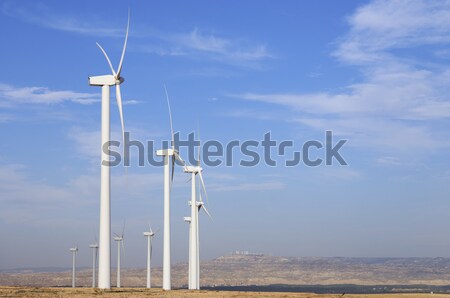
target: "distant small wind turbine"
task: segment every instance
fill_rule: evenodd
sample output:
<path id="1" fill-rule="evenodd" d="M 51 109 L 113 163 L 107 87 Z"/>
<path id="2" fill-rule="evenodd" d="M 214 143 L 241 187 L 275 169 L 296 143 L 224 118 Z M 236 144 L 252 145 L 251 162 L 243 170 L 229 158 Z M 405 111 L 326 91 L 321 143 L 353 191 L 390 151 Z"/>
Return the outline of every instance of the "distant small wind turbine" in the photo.
<path id="1" fill-rule="evenodd" d="M 164 228 L 163 251 L 163 290 L 171 290 L 171 252 L 170 229 L 170 200 L 171 188 L 173 180 L 175 161 L 178 160 L 183 166 L 185 163 L 181 158 L 178 151 L 175 147 L 174 133 L 173 129 L 172 116 L 167 88 L 164 86 L 169 110 L 172 144 L 172 148 L 170 149 L 157 150 L 156 154 L 159 156 L 164 156 Z M 169 159 L 169 155 L 171 157 L 172 173 L 170 177 Z"/>
<path id="2" fill-rule="evenodd" d="M 92 287 L 95 288 L 96 286 L 96 268 L 97 264 L 98 246 L 97 242 L 94 244 L 89 245 L 89 247 L 93 249 L 93 257 L 92 274 Z"/>
<path id="3" fill-rule="evenodd" d="M 124 44 L 121 57 L 117 71 L 113 69 L 112 64 L 105 50 L 97 42 L 97 45 L 103 53 L 110 67 L 112 74 L 108 75 L 95 76 L 89 77 L 89 86 L 102 86 L 101 117 L 101 161 L 109 161 L 109 156 L 107 151 L 103 150 L 103 146 L 109 144 L 110 140 L 110 86 L 116 86 L 116 98 L 120 116 L 122 131 L 122 136 L 123 148 L 125 148 L 124 139 L 124 125 L 122 107 L 122 101 L 120 88 L 120 84 L 124 82 L 124 78 L 121 75 L 122 67 L 128 38 L 130 19 L 130 14 L 128 14 L 128 20 Z M 110 180 L 110 165 L 102 163 L 101 168 L 100 208 L 99 250 L 99 268 L 98 287 L 102 289 L 111 289 L 110 273 L 111 269 L 111 223 Z"/>
<path id="4" fill-rule="evenodd" d="M 151 267 L 152 247 L 152 238 L 155 234 L 152 230 L 152 229 L 149 224 L 149 231 L 145 232 L 143 232 L 143 235 L 148 238 L 147 257 L 147 282 L 146 286 L 147 288 L 151 288 Z"/>
<path id="5" fill-rule="evenodd" d="M 202 208 L 208 216 L 212 219 L 211 215 L 206 208 L 202 199 L 201 192 L 202 189 L 207 199 L 206 190 L 202 174 L 203 169 L 201 167 L 201 157 L 200 152 L 201 148 L 199 146 L 197 166 L 185 166 L 184 173 L 191 173 L 191 201 L 188 203 L 191 208 L 191 217 L 185 217 L 184 220 L 189 223 L 189 269 L 188 288 L 199 290 L 200 288 L 200 270 L 199 247 L 199 212 Z M 197 202 L 196 178 L 197 174 L 199 177 L 199 189 L 201 184 L 202 188 L 198 191 L 199 200 Z"/>
<path id="6" fill-rule="evenodd" d="M 121 286 L 121 246 L 124 251 L 124 245 L 123 240 L 124 242 L 124 238 L 125 222 L 123 228 L 121 235 L 119 235 L 115 233 L 114 241 L 118 242 L 117 243 L 118 250 L 117 257 L 117 288 L 120 288 Z"/>
<path id="7" fill-rule="evenodd" d="M 76 287 L 75 274 L 76 276 L 75 270 L 76 272 L 76 255 L 78 251 L 78 247 L 77 245 L 73 248 L 68 249 L 72 252 L 72 255 L 73 262 L 72 269 L 72 287 L 74 288 Z"/>

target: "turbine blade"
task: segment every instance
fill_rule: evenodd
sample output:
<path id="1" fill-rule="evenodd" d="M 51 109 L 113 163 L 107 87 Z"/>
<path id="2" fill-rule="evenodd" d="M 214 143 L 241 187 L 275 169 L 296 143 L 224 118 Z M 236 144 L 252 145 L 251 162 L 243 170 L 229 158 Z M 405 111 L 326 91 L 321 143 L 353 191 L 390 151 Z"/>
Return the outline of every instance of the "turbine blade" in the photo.
<path id="1" fill-rule="evenodd" d="M 174 152 L 174 155 L 177 161 L 178 160 L 181 164 L 182 166 L 186 166 L 186 162 L 182 159 L 178 152 Z"/>
<path id="2" fill-rule="evenodd" d="M 119 111 L 121 124 L 122 134 L 122 142 L 124 157 L 123 155 L 124 163 L 125 165 L 125 137 L 124 124 L 123 109 L 121 93 L 120 86 L 118 83 L 116 86 L 116 98 Z"/>
<path id="3" fill-rule="evenodd" d="M 123 238 L 124 236 L 125 226 L 126 224 L 126 220 L 124 220 L 123 229 L 122 228 L 122 233 L 121 237 Z"/>
<path id="4" fill-rule="evenodd" d="M 113 68 L 112 64 L 106 52 L 98 42 L 96 42 L 97 45 L 103 53 L 105 57 L 106 58 L 111 70 L 114 77 L 116 77 L 116 73 Z"/>
<path id="5" fill-rule="evenodd" d="M 197 166 L 200 167 L 201 163 L 201 149 L 200 134 L 199 124 L 197 123 L 198 138 L 199 142 L 198 155 Z"/>
<path id="6" fill-rule="evenodd" d="M 117 72 L 118 73 L 115 76 L 117 80 L 118 78 L 119 80 L 122 67 L 123 62 L 126 49 L 128 37 L 129 32 L 130 18 L 130 9 L 128 12 L 128 19 L 126 33 L 124 44 L 120 61 Z"/>
<path id="7" fill-rule="evenodd" d="M 166 97 L 167 103 L 168 105 L 170 121 L 171 135 L 172 145 L 172 149 L 175 149 L 174 133 L 173 126 L 172 116 L 170 102 L 168 92 L 165 84 L 164 86 Z"/>
<path id="8" fill-rule="evenodd" d="M 174 174 L 175 158 L 174 154 L 173 156 L 172 154 L 172 160 L 171 175 L 171 185 L 169 186 L 172 186 Z"/>
<path id="9" fill-rule="evenodd" d="M 206 190 L 203 178 L 202 173 L 201 171 L 198 172 L 200 180 L 203 190 L 205 194 L 207 203 L 209 204 L 208 196 Z"/>
<path id="10" fill-rule="evenodd" d="M 213 220 L 212 216 L 210 214 L 205 206 L 206 205 L 201 205 L 201 207 L 211 220 Z"/>

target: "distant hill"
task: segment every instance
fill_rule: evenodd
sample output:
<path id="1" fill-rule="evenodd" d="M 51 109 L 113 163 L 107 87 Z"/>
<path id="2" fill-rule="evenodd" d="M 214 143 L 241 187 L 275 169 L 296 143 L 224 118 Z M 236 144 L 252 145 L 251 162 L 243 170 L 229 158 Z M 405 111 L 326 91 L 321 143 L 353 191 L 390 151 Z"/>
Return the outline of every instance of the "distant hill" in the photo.
<path id="1" fill-rule="evenodd" d="M 52 267 L 34 267 L 32 268 L 22 268 L 4 269 L 0 269 L 0 274 L 3 273 L 19 273 L 23 274 L 28 273 L 52 273 L 63 272 L 67 271 L 72 270 L 72 268 Z M 82 267 L 80 268 L 76 268 L 80 270 L 85 270 L 89 268 L 85 267 Z"/>
<path id="2" fill-rule="evenodd" d="M 375 285 L 379 286 L 388 285 L 421 285 L 441 286 L 450 284 L 450 259 L 444 258 L 357 258 L 335 257 L 282 257 L 245 253 L 234 253 L 211 260 L 201 262 L 201 286 L 218 287 L 237 287 L 280 285 L 294 286 L 309 285 Z M 71 282 L 71 273 L 69 269 L 63 272 L 57 268 L 35 268 L 0 273 L 0 285 L 61 286 L 68 286 Z M 126 286 L 144 286 L 146 275 L 144 269 L 123 269 L 122 284 Z M 172 271 L 173 287 L 185 287 L 187 283 L 187 263 L 174 265 Z M 91 271 L 87 268 L 78 272 L 77 280 L 79 285 L 87 286 L 91 285 Z M 161 286 L 162 268 L 155 268 L 152 272 L 152 281 L 155 286 Z M 112 272 L 112 281 L 115 285 L 115 272 Z"/>
<path id="3" fill-rule="evenodd" d="M 388 284 L 403 284 L 407 285 L 418 284 L 443 285 L 450 284 L 450 259 L 444 258 L 356 258 L 334 257 L 327 258 L 321 257 L 280 257 L 251 254 L 246 255 L 240 254 L 230 254 L 202 264 L 202 283 L 210 285 L 214 284 L 221 285 L 258 285 L 281 284 L 299 285 L 324 284 L 375 284 L 379 285 Z"/>

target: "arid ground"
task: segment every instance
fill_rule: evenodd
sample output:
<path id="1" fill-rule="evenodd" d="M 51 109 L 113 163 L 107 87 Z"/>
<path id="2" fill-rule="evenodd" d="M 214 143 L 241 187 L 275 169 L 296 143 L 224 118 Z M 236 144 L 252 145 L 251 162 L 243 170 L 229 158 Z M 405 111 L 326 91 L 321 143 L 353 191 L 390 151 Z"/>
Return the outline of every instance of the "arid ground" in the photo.
<path id="1" fill-rule="evenodd" d="M 201 287 L 233 286 L 248 286 L 253 285 L 264 286 L 281 284 L 286 285 L 328 285 L 345 284 L 373 286 L 406 285 L 412 287 L 418 285 L 423 285 L 447 287 L 450 283 L 450 259 L 444 258 L 308 258 L 280 257 L 261 255 L 239 255 L 231 254 L 208 261 L 201 261 Z M 67 287 L 71 285 L 71 269 L 53 272 L 38 270 L 24 270 L 0 271 L 0 286 Z M 129 269 L 122 269 L 122 287 L 143 287 L 146 283 L 146 269 Z M 172 269 L 172 286 L 176 288 L 187 288 L 188 267 L 186 263 L 174 265 Z M 77 286 L 89 287 L 91 283 L 91 269 L 77 269 Z M 154 267 L 152 271 L 152 286 L 161 287 L 162 283 L 162 267 Z M 112 269 L 112 285 L 116 285 L 115 276 L 115 270 Z"/>
<path id="2" fill-rule="evenodd" d="M 262 297 L 282 297 L 325 298 L 339 298 L 343 297 L 354 298 L 427 298 L 438 296 L 438 298 L 450 298 L 450 294 L 432 294 L 428 293 L 424 294 L 347 294 L 323 294 L 301 293 L 260 292 L 217 291 L 206 291 L 202 290 L 198 291 L 178 290 L 168 291 L 164 291 L 160 289 L 150 289 L 132 288 L 114 289 L 110 291 L 104 291 L 86 288 L 79 288 L 75 289 L 69 288 L 46 288 L 24 287 L 0 287 L 0 297 L 16 297 L 39 298 L 50 298 L 54 297 L 63 298 L 67 297 L 74 298 L 100 297 L 107 298 L 119 298 L 126 297 L 130 298 L 151 297 Z"/>

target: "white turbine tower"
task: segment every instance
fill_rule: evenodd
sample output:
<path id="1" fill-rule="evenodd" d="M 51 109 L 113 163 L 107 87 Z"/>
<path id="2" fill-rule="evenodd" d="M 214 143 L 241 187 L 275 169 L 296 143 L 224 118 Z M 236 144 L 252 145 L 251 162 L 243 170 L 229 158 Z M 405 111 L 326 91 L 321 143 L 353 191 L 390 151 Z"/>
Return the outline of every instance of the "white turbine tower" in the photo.
<path id="1" fill-rule="evenodd" d="M 111 221 L 110 198 L 110 175 L 109 156 L 107 150 L 103 150 L 103 146 L 107 146 L 110 141 L 110 86 L 116 86 L 116 97 L 121 121 L 122 133 L 122 145 L 125 149 L 124 138 L 124 125 L 122 109 L 122 102 L 120 88 L 120 84 L 124 82 L 124 78 L 120 76 L 125 52 L 127 44 L 130 19 L 129 13 L 124 44 L 120 61 L 117 72 L 113 69 L 111 61 L 103 48 L 97 43 L 98 46 L 106 58 L 112 72 L 112 75 L 94 76 L 89 78 L 89 82 L 90 86 L 102 86 L 101 129 L 101 178 L 100 201 L 100 219 L 99 242 L 99 258 L 98 287 L 102 289 L 111 289 L 110 273 L 111 269 Z"/>
<path id="2" fill-rule="evenodd" d="M 76 255 L 78 251 L 78 246 L 73 247 L 75 248 L 69 248 L 70 252 L 72 252 L 72 264 L 73 262 L 72 267 L 72 287 L 75 288 L 75 279 L 76 261 Z"/>
<path id="3" fill-rule="evenodd" d="M 200 150 L 201 150 L 199 146 L 197 166 L 185 166 L 184 172 L 191 174 L 191 201 L 188 202 L 191 208 L 191 217 L 185 217 L 185 221 L 189 223 L 189 270 L 188 285 L 189 289 L 193 289 L 200 290 L 200 270 L 199 247 L 199 211 L 202 207 L 206 214 L 211 218 L 211 216 L 204 205 L 201 194 L 201 188 L 198 192 L 199 199 L 197 202 L 196 177 L 198 174 L 199 178 L 199 189 L 200 187 L 200 182 L 205 196 L 207 197 L 206 190 L 202 174 Z"/>
<path id="4" fill-rule="evenodd" d="M 121 286 L 121 246 L 124 251 L 124 245 L 123 240 L 124 242 L 124 238 L 125 222 L 123 228 L 121 235 L 115 234 L 114 241 L 118 242 L 117 243 L 118 252 L 117 253 L 117 288 L 120 288 Z"/>
<path id="5" fill-rule="evenodd" d="M 147 256 L 147 282 L 146 286 L 147 288 L 151 288 L 151 267 L 152 247 L 152 238 L 155 234 L 152 230 L 149 224 L 149 231 L 145 232 L 143 232 L 143 235 L 148 238 Z"/>
<path id="6" fill-rule="evenodd" d="M 175 147 L 174 134 L 173 128 L 172 117 L 170 106 L 169 98 L 166 87 L 164 85 L 169 111 L 171 131 L 172 143 L 171 149 L 167 149 L 157 150 L 156 154 L 159 156 L 164 156 L 164 228 L 163 251 L 163 290 L 171 290 L 171 256 L 170 221 L 170 201 L 171 187 L 173 179 L 175 161 L 178 160 L 184 165 L 184 161 L 180 157 L 178 152 Z M 170 173 L 169 158 L 170 156 L 172 167 L 172 173 L 170 177 Z"/>
<path id="7" fill-rule="evenodd" d="M 98 248 L 99 247 L 97 243 L 95 243 L 88 246 L 93 249 L 93 257 L 92 274 L 92 287 L 95 288 L 96 284 L 96 268 L 97 264 Z"/>

